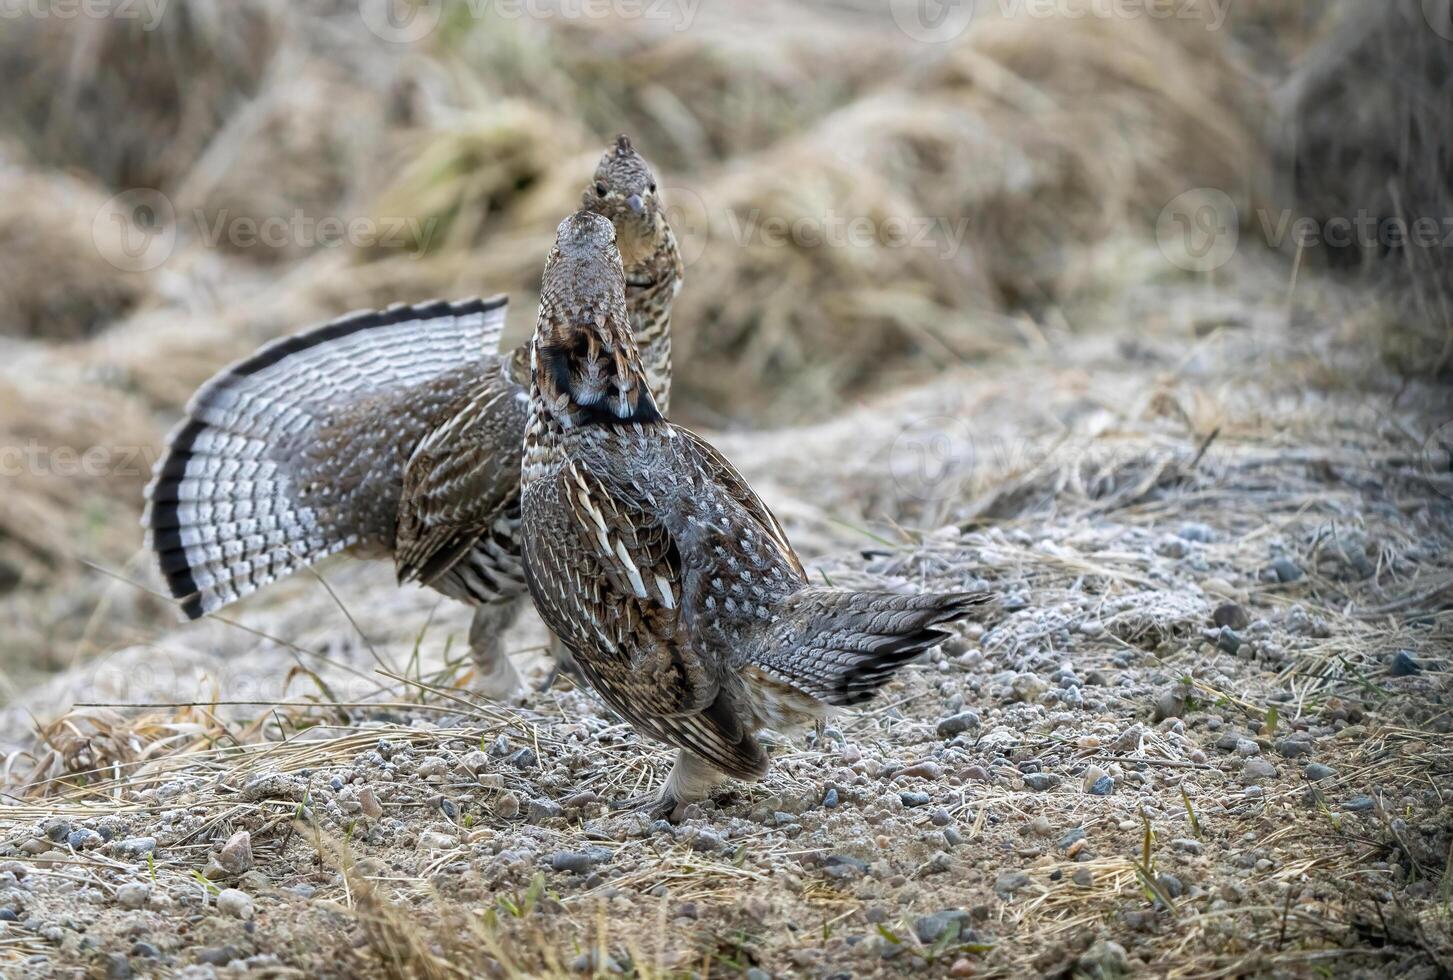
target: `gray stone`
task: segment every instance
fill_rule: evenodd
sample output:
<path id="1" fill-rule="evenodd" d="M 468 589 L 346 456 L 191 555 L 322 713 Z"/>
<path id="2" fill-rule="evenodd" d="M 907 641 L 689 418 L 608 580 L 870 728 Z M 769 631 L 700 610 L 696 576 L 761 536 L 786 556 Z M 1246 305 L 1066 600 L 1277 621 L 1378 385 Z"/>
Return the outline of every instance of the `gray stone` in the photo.
<path id="1" fill-rule="evenodd" d="M 1112 777 L 1107 774 L 1098 778 L 1091 786 L 1088 791 L 1090 795 L 1103 796 L 1108 796 L 1112 794 L 1114 787 L 1114 781 Z"/>
<path id="2" fill-rule="evenodd" d="M 1392 659 L 1389 669 L 1390 676 L 1401 677 L 1411 676 L 1421 672 L 1422 668 L 1407 650 L 1400 650 Z"/>
<path id="3" fill-rule="evenodd" d="M 1125 948 L 1112 940 L 1099 939 L 1077 960 L 1075 974 L 1081 976 L 1093 977 L 1103 980 L 1128 974 L 1128 962 Z"/>
<path id="4" fill-rule="evenodd" d="M 927 793 L 917 792 L 899 792 L 899 798 L 905 807 L 915 808 L 927 805 L 931 802 L 931 798 Z"/>
<path id="5" fill-rule="evenodd" d="M 85 829 L 71 830 L 67 838 L 67 845 L 77 851 L 92 849 L 101 846 L 104 841 L 101 835 L 93 830 Z"/>
<path id="6" fill-rule="evenodd" d="M 158 844 L 154 837 L 137 837 L 124 840 L 119 846 L 122 854 L 131 857 L 138 857 L 155 853 Z"/>
<path id="7" fill-rule="evenodd" d="M 1287 557 L 1279 557 L 1272 562 L 1270 569 L 1276 581 L 1283 583 L 1292 583 L 1301 579 L 1304 573 L 1300 566 L 1294 561 Z"/>
<path id="8" fill-rule="evenodd" d="M 1248 787 L 1266 780 L 1273 779 L 1277 776 L 1277 770 L 1271 763 L 1259 757 L 1248 758 L 1242 769 L 1240 776 L 1243 786 Z"/>
<path id="9" fill-rule="evenodd" d="M 1026 787 L 1037 792 L 1041 792 L 1049 790 L 1059 782 L 1058 777 L 1047 773 L 1028 773 L 1023 778 Z"/>
<path id="10" fill-rule="evenodd" d="M 1233 602 L 1225 602 L 1217 606 L 1213 614 L 1213 622 L 1216 627 L 1236 631 L 1245 630 L 1250 624 L 1250 619 L 1244 608 Z"/>
<path id="11" fill-rule="evenodd" d="M 914 931 L 920 941 L 925 944 L 930 945 L 939 940 L 956 923 L 961 937 L 968 928 L 969 916 L 966 911 L 954 909 L 942 911 L 916 919 L 914 923 Z"/>
<path id="12" fill-rule="evenodd" d="M 822 801 L 822 806 L 827 809 L 835 809 L 840 803 L 838 791 L 834 788 L 829 788 L 824 795 Z"/>
<path id="13" fill-rule="evenodd" d="M 1279 754 L 1287 759 L 1312 753 L 1312 744 L 1308 739 L 1290 737 L 1275 741 L 1274 747 Z"/>
<path id="14" fill-rule="evenodd" d="M 550 857 L 549 862 L 553 870 L 575 873 L 584 873 L 592 869 L 595 865 L 608 857 L 610 852 L 603 849 L 588 849 L 583 851 L 567 851 L 557 852 Z"/>
<path id="15" fill-rule="evenodd" d="M 1076 827 L 1067 832 L 1059 841 L 1057 845 L 1060 850 L 1066 850 L 1077 841 L 1086 839 L 1087 835 L 1083 827 Z"/>
<path id="16" fill-rule="evenodd" d="M 1006 898 L 1027 887 L 1031 884 L 1032 880 L 1028 874 L 1022 871 L 1006 871 L 1001 873 L 995 878 L 994 891 L 1002 898 Z"/>
<path id="17" fill-rule="evenodd" d="M 1184 893 L 1184 886 L 1178 877 L 1169 873 L 1162 873 L 1157 876 L 1157 882 L 1161 888 L 1166 893 L 1169 898 L 1174 899 L 1181 897 Z"/>
<path id="18" fill-rule="evenodd" d="M 253 902 L 250 896 L 241 890 L 229 888 L 223 890 L 217 895 L 216 902 L 217 909 L 220 913 L 244 920 L 252 919 L 254 912 Z"/>
<path id="19" fill-rule="evenodd" d="M 1344 806 L 1345 809 L 1351 812 L 1363 812 L 1372 810 L 1375 806 L 1375 802 L 1371 797 L 1364 795 L 1359 795 L 1348 800 Z"/>
<path id="20" fill-rule="evenodd" d="M 1238 739 L 1235 748 L 1235 753 L 1242 758 L 1249 758 L 1260 754 L 1261 749 L 1258 743 L 1250 739 Z"/>
<path id="21" fill-rule="evenodd" d="M 204 948 L 197 955 L 198 962 L 219 967 L 225 966 L 235 960 L 245 958 L 234 946 L 228 946 Z"/>
<path id="22" fill-rule="evenodd" d="M 540 798 L 530 800 L 527 810 L 527 821 L 532 824 L 537 824 L 561 817 L 563 813 L 563 807 L 551 800 Z"/>
<path id="23" fill-rule="evenodd" d="M 1242 643 L 1240 636 L 1229 626 L 1222 626 L 1217 637 L 1217 644 L 1218 648 L 1229 654 L 1235 655 L 1241 647 Z"/>
<path id="24" fill-rule="evenodd" d="M 137 910 L 144 907 L 150 895 L 151 888 L 144 883 L 131 882 L 119 886 L 116 893 L 116 902 L 123 908 L 130 910 Z"/>
<path id="25" fill-rule="evenodd" d="M 939 720 L 937 727 L 937 732 L 940 737 L 951 737 L 979 727 L 981 723 L 979 715 L 973 711 L 965 711 Z"/>
<path id="26" fill-rule="evenodd" d="M 1319 781 L 1335 776 L 1335 770 L 1328 766 L 1323 764 L 1314 762 L 1307 765 L 1303 770 L 1304 774 L 1309 780 L 1315 781 Z"/>

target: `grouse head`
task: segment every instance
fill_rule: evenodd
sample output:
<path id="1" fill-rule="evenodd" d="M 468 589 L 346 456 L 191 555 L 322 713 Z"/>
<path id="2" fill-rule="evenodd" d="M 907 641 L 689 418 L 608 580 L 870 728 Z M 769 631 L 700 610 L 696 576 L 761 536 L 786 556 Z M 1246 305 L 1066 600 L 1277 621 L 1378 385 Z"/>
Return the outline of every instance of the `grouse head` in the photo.
<path id="1" fill-rule="evenodd" d="M 623 270 L 612 223 L 594 212 L 581 210 L 561 221 L 542 279 L 540 310 L 532 349 L 534 382 L 545 408 L 565 425 L 654 421 L 661 418 L 650 393 L 625 307 Z"/>
<path id="2" fill-rule="evenodd" d="M 609 219 L 615 225 L 620 250 L 628 267 L 647 258 L 654 252 L 666 220 L 655 177 L 646 161 L 635 151 L 628 136 L 622 133 L 600 159 L 591 184 L 582 194 L 582 208 Z"/>

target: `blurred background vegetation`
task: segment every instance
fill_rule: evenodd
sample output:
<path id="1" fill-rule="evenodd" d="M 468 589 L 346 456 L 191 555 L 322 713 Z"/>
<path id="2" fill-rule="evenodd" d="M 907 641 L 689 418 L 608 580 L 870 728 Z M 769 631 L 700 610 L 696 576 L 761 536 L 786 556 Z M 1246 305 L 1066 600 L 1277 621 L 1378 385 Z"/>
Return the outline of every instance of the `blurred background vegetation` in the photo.
<path id="1" fill-rule="evenodd" d="M 361 0 L 160 0 L 103 17 L 60 17 L 43 3 L 0 24 L 0 445 L 7 449 L 0 502 L 0 664 L 7 686 L 169 619 L 161 601 L 112 582 L 84 561 L 145 578 L 136 519 L 152 459 L 191 391 L 217 369 L 270 339 L 354 308 L 509 291 L 513 338 L 530 328 L 542 259 L 559 218 L 573 209 L 605 142 L 625 130 L 656 166 L 690 265 L 675 316 L 678 418 L 711 428 L 777 428 L 826 417 L 846 404 L 960 365 L 1057 345 L 1127 281 L 1222 287 L 1222 269 L 1167 254 L 1167 206 L 1179 201 L 1240 233 L 1239 256 L 1281 264 L 1288 278 L 1332 275 L 1366 282 L 1370 310 L 1346 329 L 1373 332 L 1383 356 L 1404 374 L 1446 378 L 1451 358 L 1449 250 L 1375 241 L 1299 248 L 1284 218 L 1434 218 L 1453 233 L 1453 27 L 1446 0 L 1179 0 L 1132 5 L 1073 0 L 1047 5 L 979 0 L 971 18 L 924 40 L 923 5 L 892 0 L 646 0 L 614 3 L 396 2 Z"/>

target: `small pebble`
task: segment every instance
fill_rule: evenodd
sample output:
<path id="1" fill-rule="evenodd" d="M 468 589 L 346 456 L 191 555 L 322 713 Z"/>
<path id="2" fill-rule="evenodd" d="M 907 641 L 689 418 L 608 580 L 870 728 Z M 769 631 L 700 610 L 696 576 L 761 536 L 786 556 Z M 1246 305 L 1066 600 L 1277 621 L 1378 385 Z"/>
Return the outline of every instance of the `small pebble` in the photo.
<path id="1" fill-rule="evenodd" d="M 97 832 L 87 829 L 71 830 L 67 838 L 67 845 L 77 851 L 93 849 L 100 846 L 104 842 L 102 836 Z"/>
<path id="2" fill-rule="evenodd" d="M 138 910 L 145 906 L 151 891 L 149 886 L 142 883 L 131 882 L 121 885 L 116 892 L 116 902 L 123 908 L 130 910 Z"/>
<path id="3" fill-rule="evenodd" d="M 1058 778 L 1052 774 L 1044 773 L 1029 773 L 1023 777 L 1026 787 L 1037 792 L 1047 791 L 1058 783 Z"/>
<path id="4" fill-rule="evenodd" d="M 253 900 L 243 891 L 230 888 L 221 891 L 216 898 L 216 906 L 219 912 L 243 920 L 251 919 L 254 915 Z"/>
<path id="5" fill-rule="evenodd" d="M 923 761 L 901 770 L 899 775 L 914 778 L 920 778 L 932 781 L 942 778 L 943 772 L 941 766 L 930 761 Z"/>
<path id="6" fill-rule="evenodd" d="M 1372 810 L 1376 804 L 1371 797 L 1364 795 L 1360 795 L 1351 798 L 1346 802 L 1345 809 L 1352 812 L 1363 812 Z"/>
<path id="7" fill-rule="evenodd" d="M 829 788 L 824 795 L 822 801 L 822 806 L 827 809 L 834 809 L 839 805 L 840 801 L 838 791 L 834 788 Z"/>
<path id="8" fill-rule="evenodd" d="M 1000 897 L 1006 899 L 1016 892 L 1029 886 L 1032 880 L 1027 873 L 1020 871 L 1006 871 L 999 874 L 995 879 L 994 890 Z"/>
<path id="9" fill-rule="evenodd" d="M 590 870 L 605 856 L 605 852 L 586 850 L 588 851 L 568 852 L 564 851 L 553 854 L 549 860 L 550 865 L 553 870 L 575 873 L 584 873 Z"/>
<path id="10" fill-rule="evenodd" d="M 939 827 L 945 827 L 950 825 L 953 821 L 949 811 L 943 808 L 939 808 L 933 814 L 931 818 L 932 824 Z"/>
<path id="11" fill-rule="evenodd" d="M 1229 654 L 1235 655 L 1241 647 L 1242 643 L 1240 636 L 1228 626 L 1222 626 L 1217 637 L 1217 644 L 1218 648 Z"/>
<path id="12" fill-rule="evenodd" d="M 244 829 L 232 835 L 221 849 L 218 860 L 223 869 L 234 875 L 238 875 L 252 868 L 253 862 L 250 833 Z"/>
<path id="13" fill-rule="evenodd" d="M 920 792 L 902 792 L 898 794 L 901 801 L 905 807 L 913 808 L 927 805 L 931 802 L 931 798 L 928 794 Z"/>
<path id="14" fill-rule="evenodd" d="M 966 711 L 939 720 L 937 727 L 937 732 L 940 737 L 951 737 L 979 727 L 981 723 L 979 715 L 972 711 Z"/>
<path id="15" fill-rule="evenodd" d="M 1240 777 L 1244 787 L 1249 787 L 1254 784 L 1258 784 L 1264 780 L 1273 779 L 1277 776 L 1277 770 L 1272 764 L 1259 757 L 1248 758 L 1241 771 Z"/>
<path id="16" fill-rule="evenodd" d="M 1249 758 L 1259 755 L 1261 750 L 1259 744 L 1252 740 L 1248 739 L 1238 739 L 1235 748 L 1235 753 L 1242 758 Z"/>
<path id="17" fill-rule="evenodd" d="M 551 800 L 540 798 L 542 799 L 533 799 L 529 802 L 527 810 L 527 821 L 532 824 L 539 824 L 560 817 L 563 813 L 563 807 Z"/>
<path id="18" fill-rule="evenodd" d="M 1393 677 L 1402 677 L 1411 676 L 1421 672 L 1422 668 L 1407 650 L 1400 650 L 1393 656 L 1389 669 L 1389 674 Z"/>
<path id="19" fill-rule="evenodd" d="M 124 840 L 120 845 L 121 853 L 131 857 L 139 857 L 154 853 L 157 847 L 157 840 L 153 837 L 138 837 Z"/>
<path id="20" fill-rule="evenodd" d="M 367 818 L 375 820 L 382 816 L 383 810 L 373 790 L 368 786 L 358 792 L 358 801 L 362 812 Z"/>
<path id="21" fill-rule="evenodd" d="M 1270 569 L 1275 581 L 1282 583 L 1292 583 L 1301 579 L 1304 573 L 1300 566 L 1294 561 L 1286 557 L 1279 557 L 1272 562 Z"/>
<path id="22" fill-rule="evenodd" d="M 1088 790 L 1090 795 L 1103 796 L 1108 796 L 1112 794 L 1114 787 L 1114 779 L 1108 775 L 1100 777 Z"/>
<path id="23" fill-rule="evenodd" d="M 1244 609 L 1235 602 L 1225 602 L 1217 606 L 1213 614 L 1213 622 L 1216 627 L 1236 631 L 1245 630 L 1250 624 L 1250 618 Z"/>
<path id="24" fill-rule="evenodd" d="M 1287 738 L 1276 741 L 1274 747 L 1281 756 L 1288 758 L 1311 754 L 1313 748 L 1311 742 L 1304 738 Z"/>
<path id="25" fill-rule="evenodd" d="M 508 819 L 517 817 L 520 812 L 521 806 L 518 796 L 511 792 L 506 792 L 495 801 L 495 811 L 500 817 Z"/>
<path id="26" fill-rule="evenodd" d="M 1314 762 L 1307 765 L 1303 770 L 1304 774 L 1309 780 L 1316 781 L 1320 781 L 1335 776 L 1335 771 L 1330 767 L 1323 764 Z"/>

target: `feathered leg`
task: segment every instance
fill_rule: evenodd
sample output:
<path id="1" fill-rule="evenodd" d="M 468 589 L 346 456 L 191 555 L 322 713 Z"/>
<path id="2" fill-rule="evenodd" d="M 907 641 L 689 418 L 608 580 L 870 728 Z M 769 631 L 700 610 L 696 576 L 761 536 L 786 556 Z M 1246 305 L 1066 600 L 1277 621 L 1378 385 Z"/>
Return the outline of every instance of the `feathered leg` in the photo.
<path id="1" fill-rule="evenodd" d="M 484 696 L 495 701 L 513 701 L 523 694 L 522 679 L 504 648 L 504 635 L 517 616 L 521 605 L 518 599 L 487 603 L 476 608 L 469 634 L 470 651 L 477 668 L 478 677 L 475 688 Z"/>
<path id="2" fill-rule="evenodd" d="M 618 810 L 632 810 L 644 812 L 654 819 L 678 820 L 685 805 L 705 799 L 713 788 L 729 777 L 696 754 L 683 749 L 679 750 L 667 781 L 659 791 L 632 798 L 613 807 Z"/>

